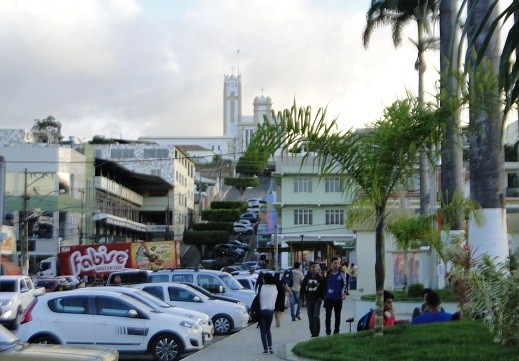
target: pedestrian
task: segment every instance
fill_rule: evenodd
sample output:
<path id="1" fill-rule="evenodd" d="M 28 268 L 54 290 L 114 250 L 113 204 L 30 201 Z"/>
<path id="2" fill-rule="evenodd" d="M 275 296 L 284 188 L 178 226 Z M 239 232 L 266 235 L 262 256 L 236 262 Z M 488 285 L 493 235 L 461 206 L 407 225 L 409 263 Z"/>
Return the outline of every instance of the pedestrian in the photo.
<path id="1" fill-rule="evenodd" d="M 278 293 L 274 276 L 269 273 L 265 273 L 263 278 L 264 282 L 263 284 L 259 289 L 260 300 L 261 316 L 259 322 L 260 335 L 265 354 L 269 353 L 273 354 L 272 341 L 271 326 L 273 321 L 275 305 Z"/>
<path id="2" fill-rule="evenodd" d="M 275 304 L 275 315 L 276 327 L 280 327 L 281 321 L 283 317 L 285 308 L 286 295 L 290 290 L 286 284 L 282 282 L 280 272 L 276 272 L 274 275 L 275 282 L 277 289 L 277 296 Z"/>
<path id="3" fill-rule="evenodd" d="M 301 285 L 301 295 L 300 302 L 306 301 L 308 318 L 311 337 L 315 337 L 319 336 L 320 330 L 320 311 L 325 289 L 325 281 L 319 271 L 319 264 L 316 262 L 311 262 L 310 268 Z"/>
<path id="4" fill-rule="evenodd" d="M 332 257 L 331 269 L 327 272 L 326 279 L 326 290 L 324 298 L 325 320 L 326 334 L 331 335 L 331 315 L 333 309 L 335 318 L 334 327 L 334 334 L 339 333 L 341 318 L 341 313 L 343 301 L 346 297 L 346 275 L 342 272 L 339 257 Z"/>
<path id="5" fill-rule="evenodd" d="M 344 262 L 341 268 L 341 271 L 345 274 L 346 278 L 346 295 L 349 295 L 349 286 L 351 274 L 351 269 L 347 260 L 346 262 Z"/>
<path id="6" fill-rule="evenodd" d="M 264 272 L 262 271 L 260 271 L 257 278 L 255 286 L 255 291 L 257 295 L 260 292 L 261 288 L 264 283 Z"/>
<path id="7" fill-rule="evenodd" d="M 300 262 L 295 262 L 292 271 L 292 284 L 291 291 L 292 295 L 289 300 L 290 302 L 290 309 L 291 313 L 292 321 L 301 320 L 300 313 L 301 305 L 299 301 L 300 297 L 301 286 L 304 276 L 300 269 L 301 265 Z"/>

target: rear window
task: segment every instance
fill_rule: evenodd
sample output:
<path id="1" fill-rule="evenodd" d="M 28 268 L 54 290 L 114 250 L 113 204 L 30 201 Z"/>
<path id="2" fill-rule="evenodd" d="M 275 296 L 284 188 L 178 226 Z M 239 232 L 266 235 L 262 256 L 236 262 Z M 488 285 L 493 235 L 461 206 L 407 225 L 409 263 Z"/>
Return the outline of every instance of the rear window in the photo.
<path id="1" fill-rule="evenodd" d="M 0 292 L 15 292 L 16 290 L 16 286 L 15 288 L 16 282 L 13 280 L 1 280 L 0 283 Z"/>
<path id="2" fill-rule="evenodd" d="M 48 305 L 50 310 L 57 313 L 82 314 L 88 313 L 88 298 L 84 296 L 71 296 L 69 297 L 61 297 L 52 299 L 48 301 Z"/>

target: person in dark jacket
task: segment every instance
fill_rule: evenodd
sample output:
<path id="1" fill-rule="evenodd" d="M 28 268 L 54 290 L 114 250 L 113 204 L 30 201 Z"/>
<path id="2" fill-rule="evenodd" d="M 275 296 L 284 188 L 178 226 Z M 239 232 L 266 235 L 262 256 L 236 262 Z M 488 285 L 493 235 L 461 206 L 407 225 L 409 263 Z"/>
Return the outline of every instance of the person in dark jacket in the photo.
<path id="1" fill-rule="evenodd" d="M 320 311 L 326 287 L 325 280 L 321 275 L 319 271 L 319 264 L 316 262 L 312 262 L 309 271 L 303 280 L 301 287 L 301 295 L 300 302 L 306 301 L 308 318 L 311 337 L 315 337 L 319 336 L 320 330 Z"/>

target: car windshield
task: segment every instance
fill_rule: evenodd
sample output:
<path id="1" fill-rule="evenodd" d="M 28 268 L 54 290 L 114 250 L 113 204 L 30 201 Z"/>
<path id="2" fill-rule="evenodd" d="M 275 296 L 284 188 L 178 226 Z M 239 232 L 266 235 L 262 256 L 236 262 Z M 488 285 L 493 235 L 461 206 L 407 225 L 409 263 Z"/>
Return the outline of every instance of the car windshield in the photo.
<path id="1" fill-rule="evenodd" d="M 240 290 L 244 289 L 242 285 L 232 276 L 228 274 L 220 274 L 219 276 L 225 283 L 225 284 L 233 290 Z"/>

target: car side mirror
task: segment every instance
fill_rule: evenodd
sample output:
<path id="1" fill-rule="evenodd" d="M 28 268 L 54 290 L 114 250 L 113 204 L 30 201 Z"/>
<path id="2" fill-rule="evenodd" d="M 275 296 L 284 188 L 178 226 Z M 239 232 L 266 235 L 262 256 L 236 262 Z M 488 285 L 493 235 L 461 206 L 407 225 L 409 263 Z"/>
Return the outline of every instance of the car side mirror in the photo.
<path id="1" fill-rule="evenodd" d="M 195 296 L 192 300 L 194 302 L 202 302 L 201 298 L 199 296 Z"/>
<path id="2" fill-rule="evenodd" d="M 128 317 L 133 318 L 137 318 L 139 316 L 138 312 L 134 309 L 130 309 L 128 312 Z"/>
<path id="3" fill-rule="evenodd" d="M 22 287 L 20 290 L 21 293 L 25 293 L 29 291 L 29 288 L 27 287 Z"/>

